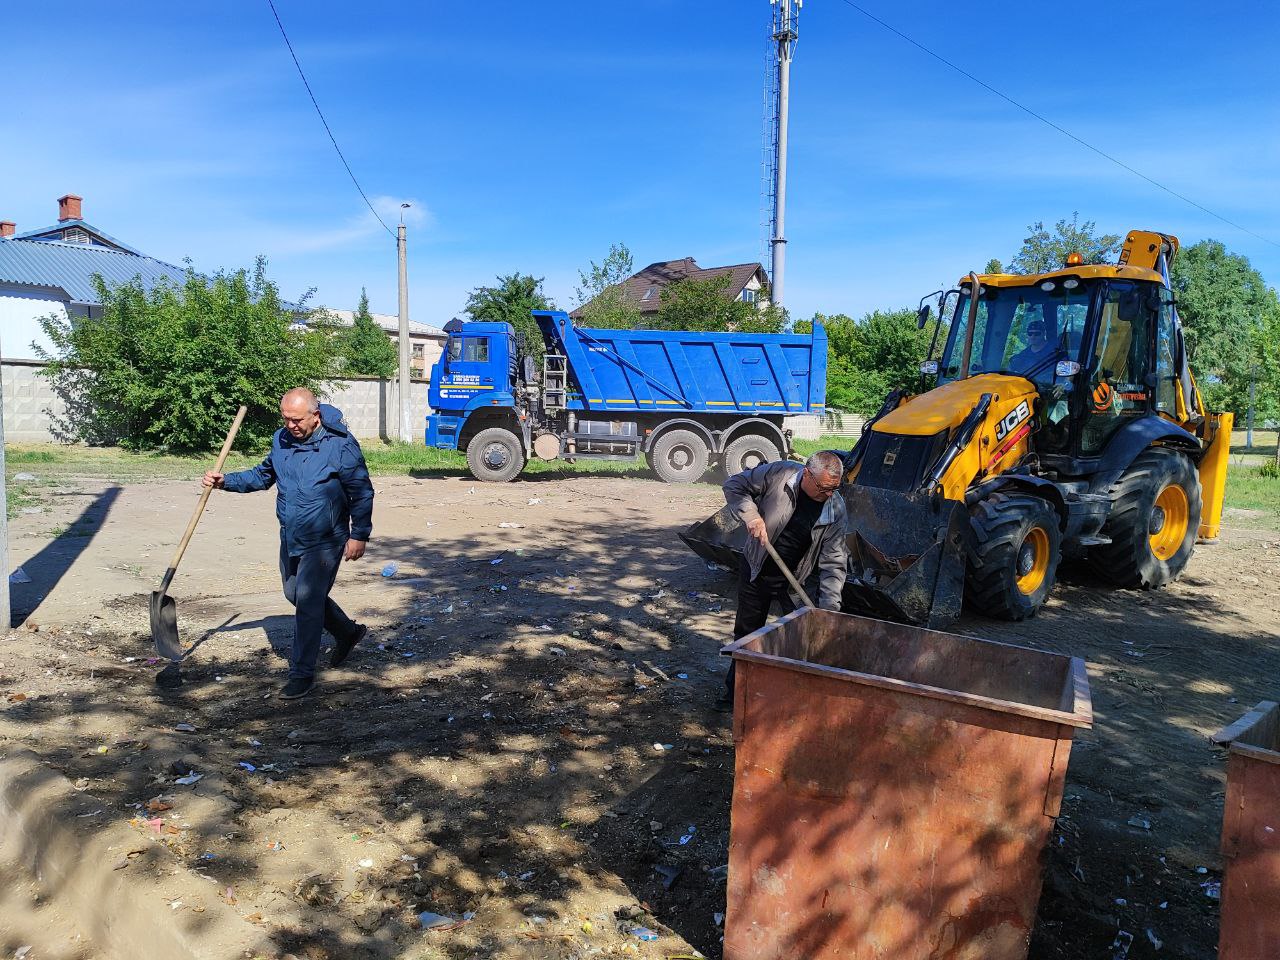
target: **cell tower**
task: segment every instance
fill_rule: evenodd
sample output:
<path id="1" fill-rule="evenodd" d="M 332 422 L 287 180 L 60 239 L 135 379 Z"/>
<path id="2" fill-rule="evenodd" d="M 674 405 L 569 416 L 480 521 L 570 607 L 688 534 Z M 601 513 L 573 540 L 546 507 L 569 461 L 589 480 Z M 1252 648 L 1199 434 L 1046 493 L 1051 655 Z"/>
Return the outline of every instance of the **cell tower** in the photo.
<path id="1" fill-rule="evenodd" d="M 768 51 L 766 62 L 764 156 L 762 190 L 766 217 L 767 241 L 771 256 L 771 301 L 780 307 L 783 303 L 785 260 L 785 215 L 790 68 L 798 36 L 798 17 L 803 0 L 770 0 L 772 10 Z"/>

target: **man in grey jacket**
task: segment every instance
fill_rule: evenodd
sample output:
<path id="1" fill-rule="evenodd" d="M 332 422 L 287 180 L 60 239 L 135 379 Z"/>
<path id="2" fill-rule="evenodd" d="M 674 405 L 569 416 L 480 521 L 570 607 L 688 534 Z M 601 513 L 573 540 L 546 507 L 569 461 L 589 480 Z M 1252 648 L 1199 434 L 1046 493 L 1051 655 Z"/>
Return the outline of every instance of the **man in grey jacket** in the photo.
<path id="1" fill-rule="evenodd" d="M 811 455 L 803 466 L 789 460 L 764 464 L 730 477 L 722 487 L 728 504 L 748 531 L 739 577 L 738 605 L 733 634 L 735 640 L 764 626 L 775 601 L 783 614 L 795 610 L 797 598 L 792 598 L 786 579 L 763 546 L 768 541 L 802 584 L 818 568 L 819 574 L 818 604 L 822 609 L 839 610 L 848 566 L 846 509 L 843 498 L 837 495 L 843 474 L 843 463 L 835 453 L 824 451 Z M 732 662 L 726 681 L 728 703 L 733 699 L 734 672 Z"/>

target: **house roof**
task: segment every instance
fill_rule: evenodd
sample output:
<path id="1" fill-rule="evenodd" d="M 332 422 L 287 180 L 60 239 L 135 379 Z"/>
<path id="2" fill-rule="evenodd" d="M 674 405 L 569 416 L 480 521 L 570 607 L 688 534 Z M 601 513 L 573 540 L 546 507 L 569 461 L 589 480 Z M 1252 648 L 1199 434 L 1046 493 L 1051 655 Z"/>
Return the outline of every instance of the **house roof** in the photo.
<path id="1" fill-rule="evenodd" d="M 110 285 L 120 285 L 138 278 L 148 290 L 164 282 L 180 285 L 185 281 L 186 269 L 148 257 L 90 244 L 16 238 L 0 239 L 0 282 L 29 286 L 62 289 L 71 302 L 92 304 L 100 302 L 91 278 L 97 273 Z"/>
<path id="2" fill-rule="evenodd" d="M 622 285 L 623 300 L 636 304 L 642 313 L 655 313 L 661 308 L 660 296 L 662 288 L 680 280 L 689 279 L 704 279 L 729 274 L 730 280 L 724 295 L 729 299 L 736 299 L 753 276 L 759 274 L 762 283 L 767 281 L 763 266 L 759 262 L 703 268 L 699 266 L 692 256 L 677 260 L 652 263 L 625 280 Z M 585 304 L 570 313 L 575 318 L 580 316 Z"/>
<path id="3" fill-rule="evenodd" d="M 143 256 L 139 251 L 110 236 L 98 228 L 81 219 L 63 220 L 54 225 L 18 234 L 10 239 L 40 240 L 50 242 L 61 241 L 65 230 L 78 228 L 90 234 L 100 242 L 124 252 L 138 256 Z"/>
<path id="4" fill-rule="evenodd" d="M 398 316 L 371 313 L 371 317 L 378 326 L 389 334 L 399 335 L 399 321 Z M 409 325 L 410 335 L 441 337 L 447 336 L 443 330 L 439 327 L 410 320 Z M 352 326 L 354 322 L 354 312 L 349 310 L 338 310 L 326 309 L 325 312 L 335 319 L 341 326 Z"/>

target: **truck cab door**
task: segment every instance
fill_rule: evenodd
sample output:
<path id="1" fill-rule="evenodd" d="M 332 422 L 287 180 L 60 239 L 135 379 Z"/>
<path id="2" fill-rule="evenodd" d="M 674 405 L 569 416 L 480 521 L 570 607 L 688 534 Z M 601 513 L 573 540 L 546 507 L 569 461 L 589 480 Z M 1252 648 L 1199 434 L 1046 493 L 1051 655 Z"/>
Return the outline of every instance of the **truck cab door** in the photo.
<path id="1" fill-rule="evenodd" d="M 470 334 L 463 332 L 450 337 L 446 347 L 440 386 L 441 405 L 449 409 L 461 409 L 482 394 L 489 394 L 505 387 L 505 383 L 500 385 L 495 382 L 495 370 L 505 374 L 507 363 L 505 357 L 493 357 L 492 342 L 499 339 L 487 334 Z"/>

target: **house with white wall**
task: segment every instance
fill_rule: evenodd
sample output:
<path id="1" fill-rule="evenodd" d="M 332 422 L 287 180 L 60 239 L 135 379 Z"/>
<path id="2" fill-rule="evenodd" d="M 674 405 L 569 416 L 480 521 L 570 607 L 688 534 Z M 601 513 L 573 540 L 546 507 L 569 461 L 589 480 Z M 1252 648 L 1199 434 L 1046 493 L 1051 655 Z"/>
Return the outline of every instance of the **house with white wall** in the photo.
<path id="1" fill-rule="evenodd" d="M 18 234 L 14 221 L 0 221 L 0 358 L 23 360 L 37 360 L 36 344 L 48 350 L 51 346 L 40 325 L 39 319 L 52 314 L 60 319 L 97 316 L 102 307 L 92 279 L 96 274 L 112 286 L 138 279 L 147 290 L 163 282 L 181 284 L 186 276 L 186 269 L 146 256 L 82 219 L 82 198 L 71 193 L 58 198 L 58 220 L 56 224 Z"/>

